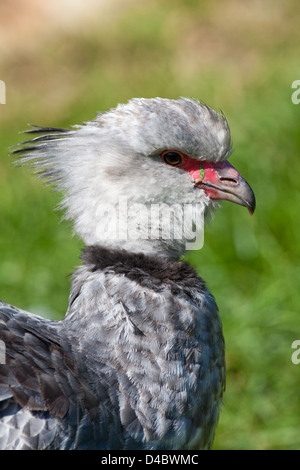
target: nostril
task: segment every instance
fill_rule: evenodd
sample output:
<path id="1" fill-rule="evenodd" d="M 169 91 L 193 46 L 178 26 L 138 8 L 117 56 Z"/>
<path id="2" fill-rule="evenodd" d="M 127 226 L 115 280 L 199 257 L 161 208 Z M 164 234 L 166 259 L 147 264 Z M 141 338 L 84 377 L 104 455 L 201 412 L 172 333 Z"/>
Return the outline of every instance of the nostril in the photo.
<path id="1" fill-rule="evenodd" d="M 220 177 L 219 180 L 228 185 L 233 186 L 237 185 L 238 183 L 238 182 L 235 178 L 225 177 Z"/>

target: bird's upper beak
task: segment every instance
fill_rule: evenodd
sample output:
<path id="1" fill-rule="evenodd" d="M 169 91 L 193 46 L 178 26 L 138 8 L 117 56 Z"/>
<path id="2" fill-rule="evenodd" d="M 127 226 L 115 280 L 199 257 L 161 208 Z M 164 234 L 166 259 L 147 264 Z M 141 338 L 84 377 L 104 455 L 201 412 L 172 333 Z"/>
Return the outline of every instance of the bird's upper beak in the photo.
<path id="1" fill-rule="evenodd" d="M 246 207 L 251 215 L 253 214 L 256 204 L 255 197 L 252 188 L 240 174 L 228 161 L 218 162 L 199 162 L 199 168 L 189 169 L 190 174 L 194 180 L 196 186 L 204 190 L 207 195 L 212 199 L 219 200 L 227 200 Z"/>

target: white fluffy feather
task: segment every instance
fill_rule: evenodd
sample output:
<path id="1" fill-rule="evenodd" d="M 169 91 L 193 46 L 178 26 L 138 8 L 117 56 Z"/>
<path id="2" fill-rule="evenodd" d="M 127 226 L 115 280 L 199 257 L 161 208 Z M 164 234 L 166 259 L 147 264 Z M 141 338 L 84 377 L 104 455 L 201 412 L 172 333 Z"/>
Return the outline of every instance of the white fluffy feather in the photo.
<path id="1" fill-rule="evenodd" d="M 157 98 L 152 99 L 134 99 L 126 104 L 101 114 L 94 120 L 65 132 L 58 132 L 33 139 L 23 150 L 27 152 L 22 162 L 31 164 L 41 170 L 43 176 L 56 183 L 58 189 L 64 192 L 62 206 L 66 211 L 66 218 L 73 220 L 75 232 L 89 245 L 99 244 L 113 248 L 122 247 L 133 252 L 139 251 L 180 256 L 193 239 L 200 239 L 203 231 L 203 215 L 216 205 L 201 189 L 195 188 L 188 173 L 176 168 L 165 166 L 158 155 L 165 149 L 177 149 L 199 160 L 216 161 L 227 159 L 231 152 L 230 133 L 226 118 L 203 104 L 189 99 L 171 100 Z M 151 236 L 155 221 L 150 222 L 151 213 L 161 212 L 168 205 L 170 217 L 161 217 L 158 228 L 159 238 Z M 170 237 L 163 236 L 169 231 Z M 169 230 L 170 218 L 172 230 Z"/>

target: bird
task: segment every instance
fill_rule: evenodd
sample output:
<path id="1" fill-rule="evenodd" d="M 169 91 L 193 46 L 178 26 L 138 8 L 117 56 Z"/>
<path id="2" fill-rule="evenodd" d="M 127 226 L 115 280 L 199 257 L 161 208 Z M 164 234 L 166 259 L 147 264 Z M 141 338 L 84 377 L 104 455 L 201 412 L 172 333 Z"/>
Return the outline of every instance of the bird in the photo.
<path id="1" fill-rule="evenodd" d="M 25 132 L 29 139 L 16 147 L 13 153 L 21 166 L 30 166 L 38 176 L 62 193 L 61 207 L 65 218 L 72 221 L 75 234 L 84 241 L 80 264 L 72 276 L 67 312 L 62 320 L 53 321 L 0 301 L 0 344 L 4 346 L 5 356 L 0 366 L 0 448 L 11 450 L 204 450 L 212 447 L 222 405 L 226 379 L 225 344 L 219 312 L 215 299 L 194 267 L 184 259 L 187 248 L 203 232 L 205 223 L 224 200 L 246 207 L 251 215 L 255 209 L 255 197 L 252 188 L 228 160 L 232 152 L 230 127 L 224 113 L 216 111 L 201 101 L 191 98 L 134 98 L 96 115 L 95 119 L 69 128 L 32 126 Z"/>

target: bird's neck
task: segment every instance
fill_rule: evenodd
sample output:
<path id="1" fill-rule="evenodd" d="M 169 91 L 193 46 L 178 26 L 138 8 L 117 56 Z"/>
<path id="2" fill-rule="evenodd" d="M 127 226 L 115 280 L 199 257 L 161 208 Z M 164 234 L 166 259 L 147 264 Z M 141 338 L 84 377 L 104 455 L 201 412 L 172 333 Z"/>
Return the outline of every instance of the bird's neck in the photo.
<path id="1" fill-rule="evenodd" d="M 127 294 L 130 296 L 137 286 L 149 288 L 162 295 L 162 285 L 169 286 L 173 293 L 192 288 L 201 295 L 206 295 L 207 291 L 203 280 L 199 278 L 194 268 L 184 260 L 173 260 L 168 257 L 160 257 L 130 252 L 123 249 L 112 249 L 97 245 L 85 247 L 82 252 L 82 266 L 78 267 L 72 277 L 72 285 L 69 300 L 69 306 L 64 321 L 75 323 L 93 314 L 98 317 L 99 309 L 85 308 L 93 304 L 93 299 L 97 302 L 98 295 L 102 296 L 103 292 L 112 289 L 110 294 L 116 301 L 120 295 L 122 300 Z M 105 309 L 105 295 L 99 304 Z M 126 281 L 132 281 L 135 283 L 126 286 Z M 105 282 L 109 279 L 114 282 Z"/>
<path id="2" fill-rule="evenodd" d="M 101 246 L 95 245 L 93 246 L 88 246 L 83 249 L 81 258 L 84 266 L 89 268 L 93 265 L 92 272 L 105 270 L 113 267 L 116 273 L 121 274 L 126 274 L 129 278 L 139 282 L 138 277 L 141 276 L 141 269 L 148 278 L 152 277 L 162 282 L 177 281 L 183 284 L 187 283 L 191 284 L 191 277 L 194 283 L 199 283 L 199 279 L 194 268 L 190 264 L 185 261 L 173 261 L 166 258 L 160 258 L 142 253 L 135 253 L 129 252 L 124 249 L 112 250 Z"/>
<path id="3" fill-rule="evenodd" d="M 173 260 L 178 259 L 185 254 L 185 248 L 184 243 L 180 243 L 180 241 L 169 242 L 165 242 L 162 240 L 152 240 L 144 239 L 136 240 L 130 239 L 128 240 L 103 240 L 97 241 L 95 246 L 100 246 L 112 252 L 117 252 L 123 250 L 134 255 L 142 253 L 147 256 L 154 257 L 163 258 L 167 258 Z"/>
<path id="4" fill-rule="evenodd" d="M 89 217 L 89 223 L 82 224 L 83 218 L 79 218 L 80 223 L 75 226 L 76 231 L 83 239 L 86 245 L 99 245 L 111 250 L 123 249 L 132 253 L 143 253 L 147 255 L 177 259 L 188 250 L 197 250 L 202 247 L 204 238 L 204 207 L 199 204 L 167 204 L 163 203 L 155 204 L 144 204 L 136 203 L 132 205 L 112 205 L 108 207 L 102 204 L 97 206 L 97 212 L 93 217 Z"/>

